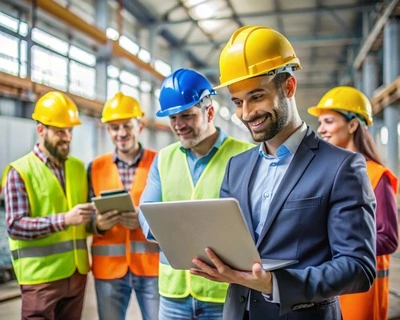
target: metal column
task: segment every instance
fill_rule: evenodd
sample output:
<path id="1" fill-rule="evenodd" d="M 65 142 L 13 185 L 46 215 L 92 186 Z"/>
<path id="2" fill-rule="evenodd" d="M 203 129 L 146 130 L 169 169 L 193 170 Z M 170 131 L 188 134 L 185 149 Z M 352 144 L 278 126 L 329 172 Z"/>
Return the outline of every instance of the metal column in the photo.
<path id="1" fill-rule="evenodd" d="M 385 85 L 389 84 L 400 75 L 400 63 L 399 59 L 400 55 L 400 22 L 398 19 L 392 18 L 388 22 L 384 29 L 383 52 L 383 81 Z M 400 112 L 399 113 L 400 103 L 396 102 L 395 104 L 387 106 L 384 110 L 384 123 L 388 130 L 387 160 L 386 158 L 388 167 L 399 177 L 399 165 L 398 156 L 399 154 L 397 125 L 398 127 Z"/>
<path id="2" fill-rule="evenodd" d="M 107 68 L 109 61 L 111 53 L 111 49 L 108 44 L 99 49 L 96 59 L 96 98 L 101 101 L 105 101 L 107 97 Z M 108 21 L 108 15 L 107 0 L 95 0 L 95 22 L 97 26 L 105 31 L 107 27 Z"/>
<path id="3" fill-rule="evenodd" d="M 378 88 L 379 84 L 378 73 L 379 71 L 377 58 L 375 54 L 370 53 L 366 58 L 363 63 L 362 74 L 362 82 L 361 91 L 369 98 L 373 97 L 373 92 Z M 370 128 L 370 132 L 376 141 L 377 131 L 378 133 L 379 127 L 376 123 L 376 118 L 374 115 L 374 125 Z"/>

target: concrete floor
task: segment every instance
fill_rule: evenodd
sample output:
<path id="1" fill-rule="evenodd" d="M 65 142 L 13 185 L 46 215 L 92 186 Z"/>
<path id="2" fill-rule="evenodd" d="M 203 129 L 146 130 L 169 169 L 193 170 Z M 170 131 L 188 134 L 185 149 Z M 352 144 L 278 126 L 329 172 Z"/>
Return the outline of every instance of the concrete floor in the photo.
<path id="1" fill-rule="evenodd" d="M 15 320 L 20 319 L 21 300 L 19 297 L 19 289 L 17 284 L 14 280 L 9 283 L 0 285 L 0 319 Z M 391 320 L 400 320 L 400 249 L 392 257 L 390 277 L 389 318 Z M 82 320 L 98 320 L 96 302 L 93 282 L 93 278 L 90 275 L 88 282 L 83 312 Z M 130 305 L 127 314 L 127 319 L 143 320 L 142 319 L 135 296 L 132 296 Z"/>
<path id="2" fill-rule="evenodd" d="M 0 285 L 0 319 L 15 320 L 20 319 L 21 315 L 20 311 L 21 307 L 21 300 L 19 296 L 19 288 L 16 282 L 12 281 L 13 282 L 6 285 Z M 97 309 L 97 305 L 95 295 L 93 278 L 89 276 L 87 285 L 84 305 L 82 317 L 82 320 L 98 320 Z M 133 294 L 127 313 L 127 319 L 143 320 L 135 297 Z M 17 298 L 10 298 L 14 296 Z"/>
<path id="3" fill-rule="evenodd" d="M 19 287 L 15 281 L 11 281 L 7 283 L 0 285 L 0 319 L 15 320 L 20 319 L 21 300 L 19 296 Z M 400 320 L 400 247 L 397 252 L 392 256 L 390 274 L 390 285 L 389 308 L 389 320 Z M 93 278 L 89 276 L 83 312 L 82 320 L 98 320 Z M 142 319 L 134 294 L 131 298 L 131 302 L 127 314 L 127 319 L 143 320 Z"/>

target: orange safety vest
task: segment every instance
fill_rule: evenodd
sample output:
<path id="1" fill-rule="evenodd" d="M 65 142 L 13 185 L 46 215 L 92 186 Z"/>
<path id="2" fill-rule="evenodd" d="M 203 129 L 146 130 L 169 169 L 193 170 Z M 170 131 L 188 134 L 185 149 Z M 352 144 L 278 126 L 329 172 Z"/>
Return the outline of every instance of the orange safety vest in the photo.
<path id="1" fill-rule="evenodd" d="M 340 296 L 340 303 L 344 320 L 387 320 L 388 316 L 389 278 L 390 254 L 382 255 L 376 257 L 377 276 L 372 286 L 369 291 L 363 293 L 349 294 Z M 372 184 L 372 187 L 375 189 L 383 174 L 389 178 L 389 180 L 396 195 L 398 191 L 398 184 L 397 179 L 390 170 L 375 162 L 371 161 L 367 161 L 367 172 Z"/>
<path id="2" fill-rule="evenodd" d="M 130 230 L 119 224 L 107 231 L 104 235 L 93 235 L 92 250 L 92 270 L 95 278 L 100 279 L 115 279 L 123 277 L 128 272 L 128 267 L 131 272 L 138 276 L 158 276 L 159 256 L 159 248 L 157 244 L 146 240 L 140 227 L 134 230 Z M 91 181 L 95 195 L 99 196 L 101 191 L 119 189 L 124 188 L 120 178 L 117 166 L 113 161 L 111 153 L 96 158 L 92 163 Z M 149 171 L 153 160 L 156 154 L 154 151 L 145 150 L 143 157 L 139 163 L 137 168 L 130 192 L 135 207 L 139 206 L 140 197 L 145 187 Z"/>

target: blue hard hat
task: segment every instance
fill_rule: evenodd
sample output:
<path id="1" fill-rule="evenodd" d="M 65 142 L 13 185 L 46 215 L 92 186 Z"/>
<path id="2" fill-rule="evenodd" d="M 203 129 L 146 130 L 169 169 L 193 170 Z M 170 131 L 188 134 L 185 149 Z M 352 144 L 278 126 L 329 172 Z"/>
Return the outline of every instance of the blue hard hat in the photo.
<path id="1" fill-rule="evenodd" d="M 205 97 L 211 95 L 216 95 L 216 91 L 212 87 L 209 81 L 202 75 L 194 70 L 186 69 L 178 69 L 172 73 L 172 74 L 165 78 L 162 84 L 159 99 L 161 109 L 155 114 L 160 117 L 170 116 L 181 112 L 199 103 Z"/>

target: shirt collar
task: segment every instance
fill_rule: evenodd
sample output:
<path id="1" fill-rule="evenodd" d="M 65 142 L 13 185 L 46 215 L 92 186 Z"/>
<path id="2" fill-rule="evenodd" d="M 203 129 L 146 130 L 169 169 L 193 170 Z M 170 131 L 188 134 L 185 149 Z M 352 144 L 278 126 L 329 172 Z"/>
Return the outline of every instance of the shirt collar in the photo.
<path id="1" fill-rule="evenodd" d="M 141 159 L 142 159 L 144 154 L 144 150 L 141 144 L 139 142 L 139 151 L 133 160 L 132 164 L 129 166 L 137 166 L 137 165 Z M 113 162 L 116 163 L 121 162 L 126 163 L 126 162 L 118 157 L 117 150 L 115 149 L 113 153 Z"/>
<path id="2" fill-rule="evenodd" d="M 214 144 L 210 149 L 209 151 L 210 151 L 215 148 L 218 149 L 220 148 L 223 143 L 228 137 L 228 135 L 218 127 L 216 127 L 219 133 L 217 139 Z M 191 152 L 191 150 L 187 148 L 184 148 L 181 144 L 180 149 L 181 151 L 185 153 Z M 209 153 L 208 151 L 207 155 Z"/>
<path id="3" fill-rule="evenodd" d="M 279 146 L 276 152 L 276 156 L 278 159 L 282 159 L 282 158 L 295 153 L 297 150 L 306 133 L 307 129 L 307 125 L 303 122 L 301 126 L 286 140 Z M 259 156 L 269 159 L 275 158 L 266 152 L 265 145 L 264 143 L 261 143 L 259 149 Z"/>

